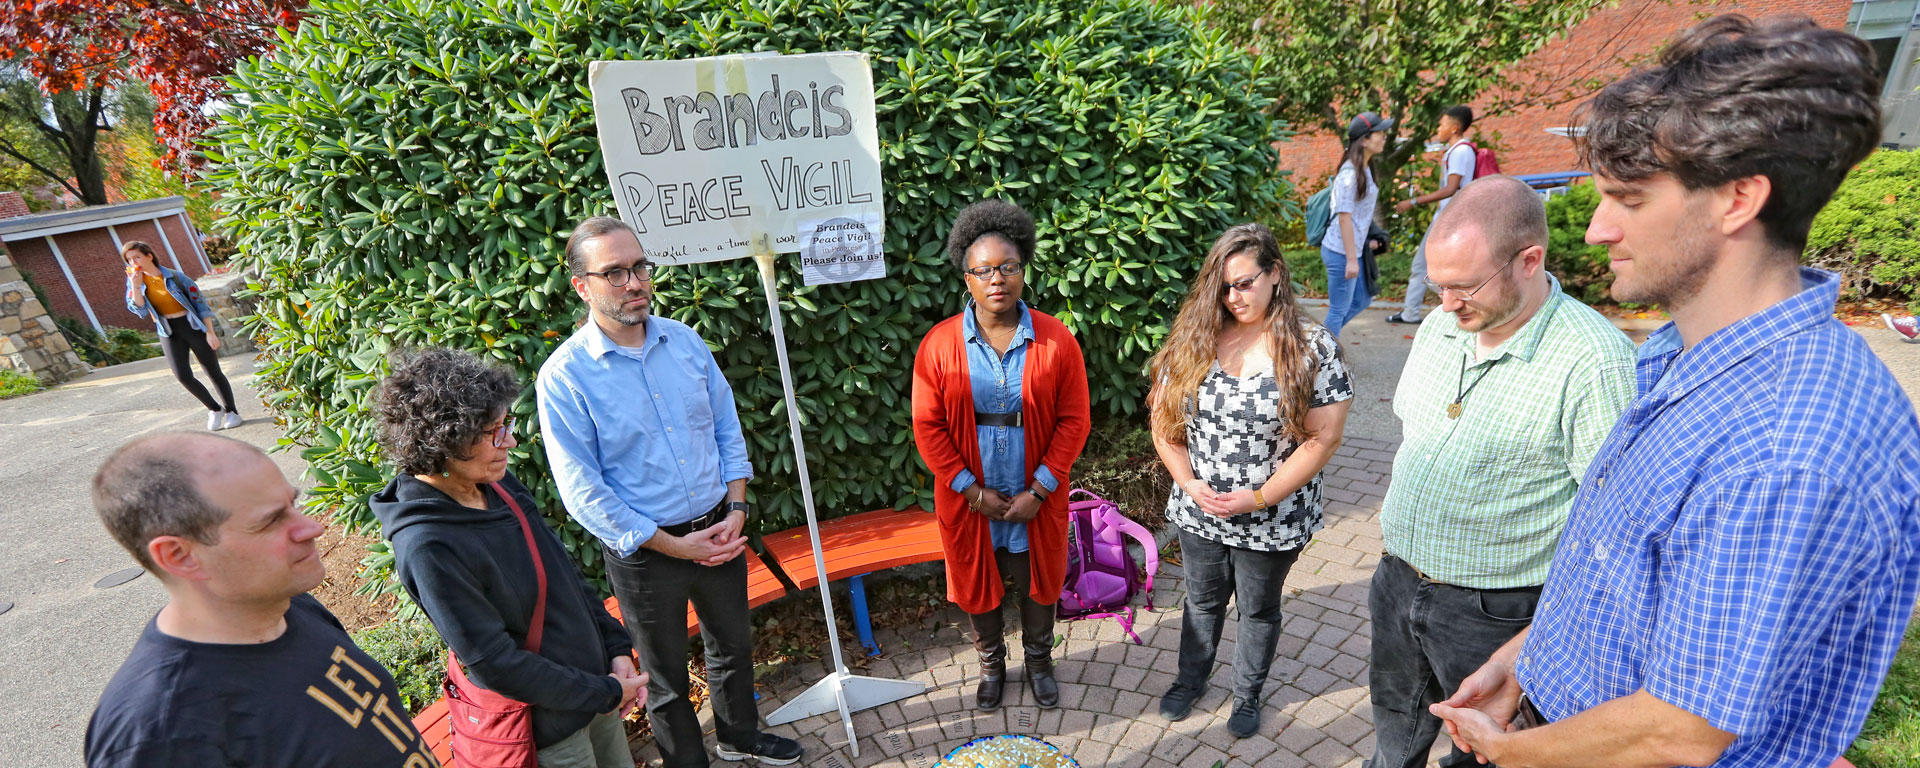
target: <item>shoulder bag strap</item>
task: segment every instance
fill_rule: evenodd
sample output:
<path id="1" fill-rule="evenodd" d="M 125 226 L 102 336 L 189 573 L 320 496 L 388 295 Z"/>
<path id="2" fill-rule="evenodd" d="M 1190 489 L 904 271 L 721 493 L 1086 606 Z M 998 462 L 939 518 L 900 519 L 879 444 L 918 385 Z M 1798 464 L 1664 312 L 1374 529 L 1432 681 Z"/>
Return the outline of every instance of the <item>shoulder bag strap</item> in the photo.
<path id="1" fill-rule="evenodd" d="M 515 514 L 522 529 L 535 569 L 538 590 L 534 611 L 525 642 L 525 650 L 538 654 L 543 633 L 547 593 L 547 577 L 534 534 L 529 520 L 511 493 L 496 481 L 489 485 Z"/>

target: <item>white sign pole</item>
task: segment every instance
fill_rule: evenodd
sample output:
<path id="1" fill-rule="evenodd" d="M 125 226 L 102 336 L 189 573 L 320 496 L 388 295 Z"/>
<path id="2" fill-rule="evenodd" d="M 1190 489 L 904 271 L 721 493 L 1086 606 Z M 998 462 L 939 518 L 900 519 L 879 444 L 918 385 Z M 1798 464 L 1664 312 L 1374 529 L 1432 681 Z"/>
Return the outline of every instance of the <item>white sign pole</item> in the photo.
<path id="1" fill-rule="evenodd" d="M 651 262 L 672 265 L 754 257 L 763 279 L 833 664 L 831 673 L 766 718 L 773 725 L 838 711 L 854 758 L 860 754 L 850 713 L 921 693 L 923 683 L 850 675 L 844 662 L 812 495 L 774 275 L 775 253 L 799 251 L 809 285 L 884 276 L 882 185 L 870 61 L 864 53 L 835 52 L 784 56 L 762 54 L 669 61 L 595 61 L 588 71 L 602 153 L 620 217 L 633 227 Z"/>
<path id="2" fill-rule="evenodd" d="M 925 683 L 852 675 L 845 666 L 813 501 L 803 439 L 786 346 L 778 296 L 774 253 L 762 253 L 753 257 L 758 264 L 770 313 L 771 326 L 782 383 L 820 596 L 834 665 L 831 673 L 766 717 L 769 724 L 777 725 L 836 710 L 841 715 L 852 757 L 859 758 L 859 746 L 850 713 L 922 693 Z"/>

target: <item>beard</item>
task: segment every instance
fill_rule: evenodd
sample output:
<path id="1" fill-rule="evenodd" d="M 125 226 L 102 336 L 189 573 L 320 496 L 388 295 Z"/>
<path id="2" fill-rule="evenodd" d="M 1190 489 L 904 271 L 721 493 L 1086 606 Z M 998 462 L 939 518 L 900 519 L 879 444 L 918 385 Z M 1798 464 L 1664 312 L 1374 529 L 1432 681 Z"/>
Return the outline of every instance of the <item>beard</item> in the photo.
<path id="1" fill-rule="evenodd" d="M 1508 272 L 1499 278 L 1502 297 L 1498 303 L 1474 310 L 1476 317 L 1470 321 L 1462 321 L 1457 324 L 1461 329 L 1468 332 L 1477 333 L 1501 326 L 1510 321 L 1522 311 L 1525 300 L 1519 289 L 1518 281 Z"/>
<path id="2" fill-rule="evenodd" d="M 592 294 L 593 306 L 598 313 L 624 326 L 630 327 L 643 325 L 648 318 L 651 297 L 647 296 L 648 302 L 639 308 L 630 310 L 624 307 L 625 302 L 637 297 L 633 295 L 608 296 L 601 294 Z"/>
<path id="3" fill-rule="evenodd" d="M 1611 289 L 1612 296 L 1617 302 L 1658 305 L 1670 311 L 1698 294 L 1715 262 L 1715 249 L 1703 228 L 1682 226 L 1667 241 L 1671 244 L 1660 253 L 1645 256 L 1636 253 L 1630 254 L 1630 272 L 1624 275 L 1616 273 Z M 1705 221 L 1705 205 L 1696 206 L 1690 203 L 1684 220 L 1694 222 Z"/>

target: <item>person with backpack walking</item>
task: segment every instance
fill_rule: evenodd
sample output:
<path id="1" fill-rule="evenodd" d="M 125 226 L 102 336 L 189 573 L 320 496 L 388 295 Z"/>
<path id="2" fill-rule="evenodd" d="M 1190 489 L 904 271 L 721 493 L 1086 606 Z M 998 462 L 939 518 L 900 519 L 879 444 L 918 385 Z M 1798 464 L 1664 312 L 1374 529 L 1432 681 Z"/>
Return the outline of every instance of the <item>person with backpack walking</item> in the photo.
<path id="1" fill-rule="evenodd" d="M 1354 118 L 1347 133 L 1347 145 L 1341 166 L 1330 184 L 1328 201 L 1330 213 L 1328 227 L 1319 245 L 1327 274 L 1328 306 L 1325 328 L 1337 340 L 1344 325 L 1366 308 L 1372 299 L 1366 289 L 1362 260 L 1376 205 L 1378 190 L 1370 165 L 1371 160 L 1384 149 L 1388 132 L 1394 123 L 1374 112 L 1364 112 Z"/>
<path id="2" fill-rule="evenodd" d="M 1051 666 L 1055 614 L 1067 573 L 1068 478 L 1091 430 L 1088 384 L 1081 348 L 1063 323 L 1021 301 L 1026 270 L 1036 254 L 1037 232 L 1031 216 L 1018 206 L 999 200 L 984 200 L 962 210 L 947 241 L 947 251 L 972 297 L 964 311 L 935 325 L 921 341 L 915 359 L 912 395 L 913 431 L 921 458 L 935 477 L 935 507 L 944 554 L 949 599 L 968 614 L 981 667 L 974 708 L 985 711 L 999 709 L 1003 700 L 1007 654 L 1002 606 L 1014 603 L 1020 616 L 1025 676 L 1037 706 L 1057 708 L 1060 692 Z"/>
<path id="3" fill-rule="evenodd" d="M 1435 139 L 1445 145 L 1441 163 L 1443 184 L 1435 191 L 1396 203 L 1395 212 L 1405 213 L 1418 205 L 1437 204 L 1435 219 L 1444 211 L 1455 194 L 1480 176 L 1478 164 L 1483 153 L 1490 163 L 1492 156 L 1490 151 L 1478 150 L 1467 140 L 1466 132 L 1474 120 L 1473 109 L 1467 105 L 1457 105 L 1447 109 L 1441 117 Z M 1423 313 L 1426 295 L 1431 285 L 1427 278 L 1426 243 L 1424 237 L 1411 262 L 1410 276 L 1402 311 L 1386 317 L 1388 323 L 1418 324 Z M 1490 173 L 1498 173 L 1497 166 Z"/>
<path id="4" fill-rule="evenodd" d="M 1183 720 L 1208 684 L 1230 598 L 1240 610 L 1229 732 L 1241 739 L 1258 731 L 1261 698 L 1280 632 L 1284 580 L 1301 551 L 1322 524 L 1320 473 L 1340 443 L 1353 392 L 1351 376 L 1332 334 L 1300 313 L 1278 243 L 1267 227 L 1251 223 L 1233 226 L 1214 242 L 1175 320 L 1166 345 L 1154 356 L 1149 401 L 1153 444 L 1175 482 L 1167 504 L 1167 518 L 1177 528 L 1186 584 L 1176 679 L 1160 701 L 1159 713 L 1168 720 Z"/>

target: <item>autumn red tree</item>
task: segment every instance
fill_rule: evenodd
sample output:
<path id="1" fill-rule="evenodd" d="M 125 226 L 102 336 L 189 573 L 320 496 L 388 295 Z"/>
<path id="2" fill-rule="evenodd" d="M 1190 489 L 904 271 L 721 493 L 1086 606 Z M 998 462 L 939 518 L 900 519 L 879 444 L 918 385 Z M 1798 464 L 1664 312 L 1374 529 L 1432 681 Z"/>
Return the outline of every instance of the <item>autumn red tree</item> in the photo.
<path id="1" fill-rule="evenodd" d="M 110 129 L 106 122 L 112 87 L 130 77 L 144 81 L 154 96 L 154 128 L 165 147 L 165 161 L 189 167 L 197 161 L 192 147 L 210 122 L 203 109 L 221 93 L 222 80 L 241 60 L 270 51 L 278 39 L 278 29 L 295 27 L 305 0 L 0 0 L 0 52 L 18 75 L 35 81 L 46 100 L 30 105 L 9 98 L 0 104 L 0 113 L 31 124 L 66 157 L 69 174 L 49 174 L 89 203 L 104 202 L 96 149 L 98 132 Z M 0 151 L 28 163 L 30 153 L 0 144 Z"/>

